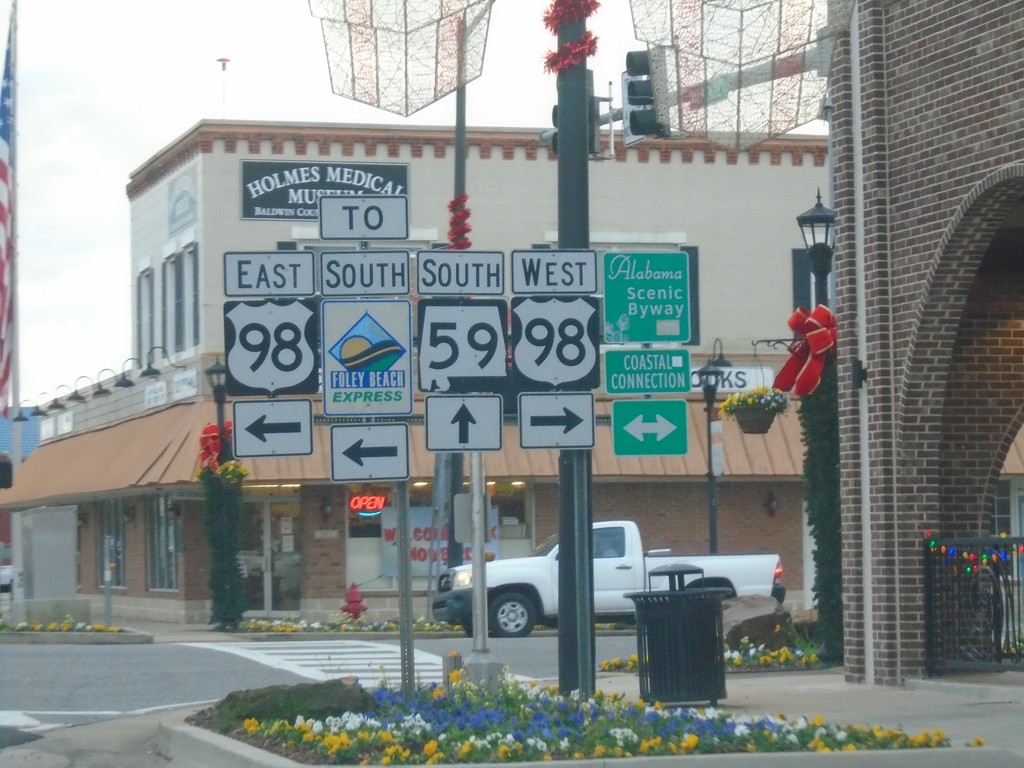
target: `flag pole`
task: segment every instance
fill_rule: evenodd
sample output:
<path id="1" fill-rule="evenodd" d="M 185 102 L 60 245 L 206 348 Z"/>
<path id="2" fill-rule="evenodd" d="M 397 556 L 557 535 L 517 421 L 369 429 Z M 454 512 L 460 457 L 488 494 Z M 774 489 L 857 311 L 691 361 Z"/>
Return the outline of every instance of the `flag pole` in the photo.
<path id="1" fill-rule="evenodd" d="M 18 308 L 16 200 L 17 178 L 16 170 L 17 120 L 16 97 L 17 93 L 16 80 L 17 0 L 12 0 L 8 45 L 8 59 L 9 71 L 5 71 L 5 78 L 10 80 L 8 85 L 10 104 L 7 110 L 10 121 L 8 155 L 8 268 L 7 272 L 9 283 L 7 287 L 9 304 L 7 337 L 10 347 L 6 386 L 2 390 L 4 415 L 9 415 L 12 403 L 16 411 L 15 416 L 20 416 L 20 372 L 19 315 Z M 17 470 L 22 462 L 22 421 L 11 420 L 11 454 L 12 470 Z"/>

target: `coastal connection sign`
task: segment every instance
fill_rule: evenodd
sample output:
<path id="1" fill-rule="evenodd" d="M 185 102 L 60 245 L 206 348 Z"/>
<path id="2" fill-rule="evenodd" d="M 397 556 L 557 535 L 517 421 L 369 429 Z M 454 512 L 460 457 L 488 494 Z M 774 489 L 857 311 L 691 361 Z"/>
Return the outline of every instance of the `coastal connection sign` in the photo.
<path id="1" fill-rule="evenodd" d="M 604 338 L 607 343 L 689 342 L 691 337 L 690 318 L 689 256 L 684 252 L 654 253 L 609 253 L 604 255 Z"/>
<path id="2" fill-rule="evenodd" d="M 605 352 L 605 373 L 606 389 L 609 394 L 637 394 L 682 393 L 691 391 L 690 355 L 688 350 L 609 350 Z"/>

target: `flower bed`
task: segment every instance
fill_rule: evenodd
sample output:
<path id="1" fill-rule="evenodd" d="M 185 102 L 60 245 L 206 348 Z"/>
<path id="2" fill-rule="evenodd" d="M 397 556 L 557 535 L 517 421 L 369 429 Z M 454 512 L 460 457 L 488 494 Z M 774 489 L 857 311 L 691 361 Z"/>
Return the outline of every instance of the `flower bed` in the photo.
<path id="1" fill-rule="evenodd" d="M 91 623 L 76 621 L 68 617 L 59 622 L 52 622 L 45 624 L 37 621 L 29 622 L 23 622 L 13 625 L 9 624 L 4 620 L 0 618 L 0 632 L 41 632 L 74 633 L 92 632 L 103 633 L 119 633 L 124 632 L 123 628 L 97 623 Z"/>
<path id="2" fill-rule="evenodd" d="M 911 735 L 897 729 L 854 725 L 834 726 L 817 717 L 754 716 L 740 717 L 716 708 L 667 708 L 599 693 L 588 699 L 559 695 L 555 686 L 524 685 L 506 676 L 494 692 L 458 680 L 456 672 L 449 693 L 442 686 L 418 688 L 414 700 L 404 701 L 400 692 L 382 686 L 371 692 L 375 703 L 373 712 L 344 712 L 318 720 L 297 716 L 292 720 L 260 721 L 249 717 L 232 735 L 257 746 L 315 764 L 424 764 L 569 760 L 668 755 L 765 752 L 818 752 L 947 747 L 950 740 L 938 729 Z"/>

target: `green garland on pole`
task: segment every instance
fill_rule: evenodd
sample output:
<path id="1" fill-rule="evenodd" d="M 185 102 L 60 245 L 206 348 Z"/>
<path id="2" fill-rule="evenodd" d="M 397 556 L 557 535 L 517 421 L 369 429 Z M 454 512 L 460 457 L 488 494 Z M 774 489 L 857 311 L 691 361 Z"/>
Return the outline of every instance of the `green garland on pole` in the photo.
<path id="1" fill-rule="evenodd" d="M 818 613 L 816 636 L 821 645 L 820 658 L 841 663 L 844 654 L 841 540 L 838 396 L 837 367 L 834 353 L 827 357 L 818 386 L 813 393 L 801 397 L 799 412 L 805 449 L 804 466 L 804 493 L 810 531 L 815 542 L 813 554 L 816 575 L 813 587 Z"/>
<path id="2" fill-rule="evenodd" d="M 247 472 L 238 461 L 231 461 L 219 466 L 216 471 L 206 466 L 200 470 L 199 475 L 204 488 L 204 524 L 210 552 L 210 570 L 208 582 L 211 596 L 211 623 L 223 631 L 234 629 L 241 621 L 247 606 L 245 586 L 238 560 L 239 536 L 242 508 L 242 479 Z"/>

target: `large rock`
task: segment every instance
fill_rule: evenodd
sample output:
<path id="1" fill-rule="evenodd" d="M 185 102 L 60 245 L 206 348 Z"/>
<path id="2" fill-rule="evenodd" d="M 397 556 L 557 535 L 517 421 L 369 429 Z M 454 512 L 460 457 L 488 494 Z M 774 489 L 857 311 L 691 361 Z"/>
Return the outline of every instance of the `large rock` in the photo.
<path id="1" fill-rule="evenodd" d="M 752 595 L 723 600 L 723 628 L 726 644 L 731 650 L 739 647 L 742 639 L 746 638 L 755 648 L 763 645 L 770 651 L 793 645 L 795 640 L 791 615 L 784 607 L 773 598 L 765 596 Z"/>

